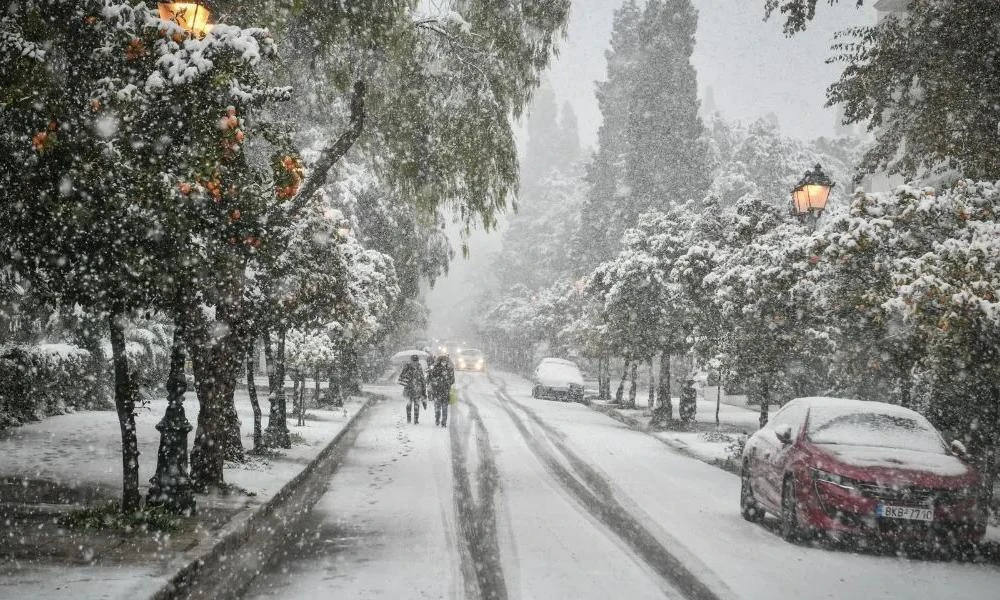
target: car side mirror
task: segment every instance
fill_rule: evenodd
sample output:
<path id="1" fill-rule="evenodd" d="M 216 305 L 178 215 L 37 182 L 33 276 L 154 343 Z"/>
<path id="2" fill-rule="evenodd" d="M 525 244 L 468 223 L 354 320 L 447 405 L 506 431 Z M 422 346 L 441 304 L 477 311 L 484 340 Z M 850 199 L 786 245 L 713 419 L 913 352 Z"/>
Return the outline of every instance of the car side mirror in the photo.
<path id="1" fill-rule="evenodd" d="M 792 443 L 792 430 L 789 424 L 780 424 L 775 427 L 774 432 L 776 437 L 782 444 L 787 445 Z"/>
<path id="2" fill-rule="evenodd" d="M 968 457 L 968 452 L 966 446 L 961 441 L 956 439 L 950 443 L 950 449 L 960 458 L 964 460 Z"/>

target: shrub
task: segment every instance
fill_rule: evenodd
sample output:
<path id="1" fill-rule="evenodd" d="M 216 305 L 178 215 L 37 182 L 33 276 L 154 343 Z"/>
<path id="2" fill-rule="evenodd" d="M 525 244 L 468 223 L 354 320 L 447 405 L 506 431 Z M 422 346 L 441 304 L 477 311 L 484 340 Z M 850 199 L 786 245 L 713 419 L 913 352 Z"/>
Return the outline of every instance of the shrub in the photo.
<path id="1" fill-rule="evenodd" d="M 90 352 L 81 348 L 67 344 L 41 344 L 29 346 L 10 346 L 0 347 L 0 428 L 16 425 L 77 409 L 94 408 L 93 404 L 98 401 L 88 392 L 87 381 L 94 382 Z"/>

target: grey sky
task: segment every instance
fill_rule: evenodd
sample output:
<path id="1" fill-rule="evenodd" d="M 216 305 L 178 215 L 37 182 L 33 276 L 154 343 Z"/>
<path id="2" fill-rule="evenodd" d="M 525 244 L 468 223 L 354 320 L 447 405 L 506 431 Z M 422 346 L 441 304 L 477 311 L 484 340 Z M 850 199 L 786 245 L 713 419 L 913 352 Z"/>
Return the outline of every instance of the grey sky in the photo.
<path id="1" fill-rule="evenodd" d="M 835 31 L 854 25 L 874 22 L 874 12 L 871 8 L 856 9 L 852 0 L 833 7 L 820 2 L 818 19 L 810 30 L 791 39 L 783 36 L 779 18 L 763 23 L 763 0 L 693 0 L 700 14 L 694 59 L 701 91 L 707 86 L 713 87 L 716 108 L 728 119 L 751 120 L 772 112 L 776 114 L 785 132 L 798 138 L 833 134 L 834 110 L 824 108 L 826 87 L 839 76 L 840 66 L 825 64 Z M 560 103 L 569 99 L 578 114 L 583 142 L 591 146 L 596 145 L 596 132 L 601 120 L 594 95 L 594 82 L 605 78 L 604 52 L 608 45 L 613 11 L 622 3 L 618 0 L 573 0 L 568 35 L 561 45 L 560 54 L 549 75 Z"/>

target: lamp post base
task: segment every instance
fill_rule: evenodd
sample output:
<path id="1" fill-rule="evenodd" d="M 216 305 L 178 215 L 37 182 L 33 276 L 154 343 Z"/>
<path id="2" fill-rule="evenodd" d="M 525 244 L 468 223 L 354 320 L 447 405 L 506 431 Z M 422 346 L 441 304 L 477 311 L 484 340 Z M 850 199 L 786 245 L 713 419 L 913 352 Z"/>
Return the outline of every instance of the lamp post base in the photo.
<path id="1" fill-rule="evenodd" d="M 156 472 L 150 480 L 151 486 L 147 496 L 146 506 L 161 506 L 174 513 L 189 515 L 195 513 L 196 505 L 188 471 L 188 452 L 187 437 L 193 427 L 186 418 L 183 406 L 183 398 L 187 387 L 184 372 L 184 364 L 185 358 L 182 339 L 176 333 L 171 355 L 170 373 L 168 381 L 168 406 L 162 420 L 155 427 L 160 433 L 160 442 L 158 451 Z"/>

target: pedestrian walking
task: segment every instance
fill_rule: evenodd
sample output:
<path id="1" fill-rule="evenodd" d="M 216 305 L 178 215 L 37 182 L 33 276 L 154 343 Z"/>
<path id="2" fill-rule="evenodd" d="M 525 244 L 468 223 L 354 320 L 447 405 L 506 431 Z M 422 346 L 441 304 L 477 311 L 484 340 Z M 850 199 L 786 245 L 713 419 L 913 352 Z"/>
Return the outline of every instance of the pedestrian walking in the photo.
<path id="1" fill-rule="evenodd" d="M 451 387 L 455 382 L 454 368 L 447 354 L 440 354 L 433 362 L 428 371 L 428 380 L 431 398 L 434 403 L 435 419 L 435 424 L 447 428 L 448 409 Z"/>
<path id="2" fill-rule="evenodd" d="M 419 423 L 419 412 L 421 403 L 426 409 L 426 399 L 427 393 L 425 376 L 419 362 L 419 355 L 413 354 L 410 360 L 403 368 L 397 381 L 403 388 L 404 397 L 407 401 L 406 408 L 407 422 Z"/>

